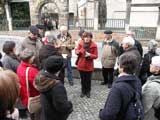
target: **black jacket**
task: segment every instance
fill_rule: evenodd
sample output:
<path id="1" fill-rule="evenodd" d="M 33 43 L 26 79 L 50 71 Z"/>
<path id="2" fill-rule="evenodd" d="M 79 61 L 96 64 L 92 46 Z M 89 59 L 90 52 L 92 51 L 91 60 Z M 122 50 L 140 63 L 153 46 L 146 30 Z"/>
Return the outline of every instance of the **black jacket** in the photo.
<path id="1" fill-rule="evenodd" d="M 67 119 L 69 115 L 73 110 L 72 108 L 72 104 L 69 100 L 68 102 L 67 94 L 66 90 L 62 83 L 56 80 L 58 78 L 54 75 L 52 75 L 46 72 L 42 71 L 41 71 L 37 77 L 36 80 L 35 84 L 37 89 L 38 90 L 40 91 L 40 95 L 42 107 L 42 114 L 43 120 L 67 120 Z"/>
<path id="2" fill-rule="evenodd" d="M 145 54 L 144 55 L 144 56 L 141 68 L 140 74 L 140 78 L 142 82 L 142 84 L 144 84 L 148 77 L 152 75 L 152 73 L 150 73 L 150 66 L 152 57 L 157 56 L 159 55 L 154 51 L 149 51 Z"/>

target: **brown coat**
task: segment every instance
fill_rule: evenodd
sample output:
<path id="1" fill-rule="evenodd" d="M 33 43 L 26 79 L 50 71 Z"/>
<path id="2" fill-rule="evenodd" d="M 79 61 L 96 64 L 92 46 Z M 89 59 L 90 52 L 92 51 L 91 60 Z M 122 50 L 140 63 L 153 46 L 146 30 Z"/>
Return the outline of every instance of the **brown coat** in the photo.
<path id="1" fill-rule="evenodd" d="M 62 41 L 61 38 L 57 39 L 56 44 L 56 45 L 60 46 L 60 49 L 59 50 L 61 54 L 67 54 L 67 57 L 71 57 L 72 55 L 72 51 L 75 47 L 75 42 L 71 37 L 67 37 L 65 41 Z"/>

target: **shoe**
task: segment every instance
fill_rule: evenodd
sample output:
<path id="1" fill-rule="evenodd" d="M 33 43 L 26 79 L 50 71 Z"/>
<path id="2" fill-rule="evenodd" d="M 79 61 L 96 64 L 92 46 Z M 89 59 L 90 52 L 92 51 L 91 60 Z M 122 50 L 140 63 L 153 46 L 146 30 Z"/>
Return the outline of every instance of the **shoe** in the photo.
<path id="1" fill-rule="evenodd" d="M 90 93 L 88 93 L 86 94 L 87 98 L 90 98 Z"/>
<path id="2" fill-rule="evenodd" d="M 108 83 L 105 82 L 101 82 L 101 85 L 106 85 Z"/>
<path id="3" fill-rule="evenodd" d="M 82 92 L 80 96 L 82 98 L 85 96 Z"/>

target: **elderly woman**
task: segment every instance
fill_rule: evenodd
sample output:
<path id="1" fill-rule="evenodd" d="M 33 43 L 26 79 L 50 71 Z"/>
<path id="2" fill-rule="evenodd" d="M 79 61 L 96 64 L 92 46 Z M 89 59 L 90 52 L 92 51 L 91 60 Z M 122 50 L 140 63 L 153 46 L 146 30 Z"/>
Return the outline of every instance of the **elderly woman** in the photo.
<path id="1" fill-rule="evenodd" d="M 6 71 L 1 70 L 3 71 L 0 71 L 0 92 L 1 90 L 0 97 L 0 119 L 3 120 L 19 120 L 18 115 L 18 110 L 15 109 L 15 105 L 19 94 L 19 86 L 18 82 L 19 80 L 16 74 L 13 72 L 9 70 L 4 70 Z"/>
<path id="2" fill-rule="evenodd" d="M 3 46 L 3 51 L 5 54 L 2 59 L 2 62 L 4 69 L 9 69 L 15 72 L 16 72 L 17 68 L 19 64 L 19 61 L 15 53 L 16 51 L 16 45 L 14 41 L 6 41 Z"/>
<path id="3" fill-rule="evenodd" d="M 81 79 L 81 93 L 80 97 L 84 97 L 85 95 L 89 98 L 90 98 L 91 84 L 91 78 L 92 72 L 94 69 L 93 60 L 97 58 L 98 56 L 97 46 L 96 43 L 93 42 L 92 39 L 93 38 L 92 33 L 88 32 L 84 32 L 86 33 L 83 33 L 83 41 L 80 41 L 77 48 L 76 47 L 75 53 L 78 55 L 79 59 L 77 63 L 77 68 L 79 71 Z"/>
<path id="4" fill-rule="evenodd" d="M 160 114 L 158 111 L 156 114 L 156 109 L 160 109 L 160 56 L 154 56 L 151 61 L 150 67 L 150 71 L 153 75 L 148 78 L 146 83 L 143 85 L 142 90 L 142 99 L 144 107 L 144 120 L 159 120 L 160 116 Z"/>
<path id="5" fill-rule="evenodd" d="M 150 66 L 152 57 L 157 56 L 158 56 L 157 52 L 156 51 L 158 44 L 158 42 L 153 39 L 149 41 L 148 44 L 148 51 L 145 55 L 144 53 L 144 56 L 141 68 L 141 72 L 140 77 L 142 81 L 142 83 L 143 85 L 146 81 L 147 77 L 151 76 L 152 74 L 150 71 Z"/>
<path id="6" fill-rule="evenodd" d="M 33 84 L 34 82 L 34 80 L 36 76 L 39 72 L 37 68 L 36 68 L 32 65 L 34 61 L 35 58 L 34 53 L 33 51 L 27 48 L 23 50 L 20 54 L 20 56 L 21 60 L 22 60 L 17 69 L 17 74 L 20 80 L 21 89 L 20 90 L 20 97 L 23 105 L 27 107 L 28 103 L 28 97 L 29 97 L 27 92 L 26 77 L 26 72 L 27 68 L 29 68 L 28 75 L 29 91 L 30 98 L 31 97 L 38 96 L 39 94 L 39 93 L 35 88 Z M 39 120 L 39 114 L 37 113 L 33 114 L 35 115 L 31 115 L 31 118 L 34 120 Z"/>

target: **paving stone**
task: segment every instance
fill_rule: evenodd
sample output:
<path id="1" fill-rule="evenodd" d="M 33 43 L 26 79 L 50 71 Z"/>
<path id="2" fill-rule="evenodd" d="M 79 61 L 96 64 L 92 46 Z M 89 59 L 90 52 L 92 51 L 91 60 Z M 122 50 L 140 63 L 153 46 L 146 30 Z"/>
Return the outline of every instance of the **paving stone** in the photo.
<path id="1" fill-rule="evenodd" d="M 99 120 L 98 114 L 99 116 L 99 110 L 104 107 L 105 102 L 109 91 L 109 89 L 105 86 L 100 85 L 100 81 L 95 81 L 97 80 L 92 81 L 91 94 L 91 98 L 83 97 L 85 98 L 80 98 L 81 88 L 80 80 L 77 79 L 73 82 L 75 83 L 74 86 L 71 86 L 69 85 L 67 80 L 65 80 L 65 86 L 67 91 L 68 97 L 68 99 L 72 101 L 74 110 L 70 115 L 68 119 L 69 120 Z"/>

